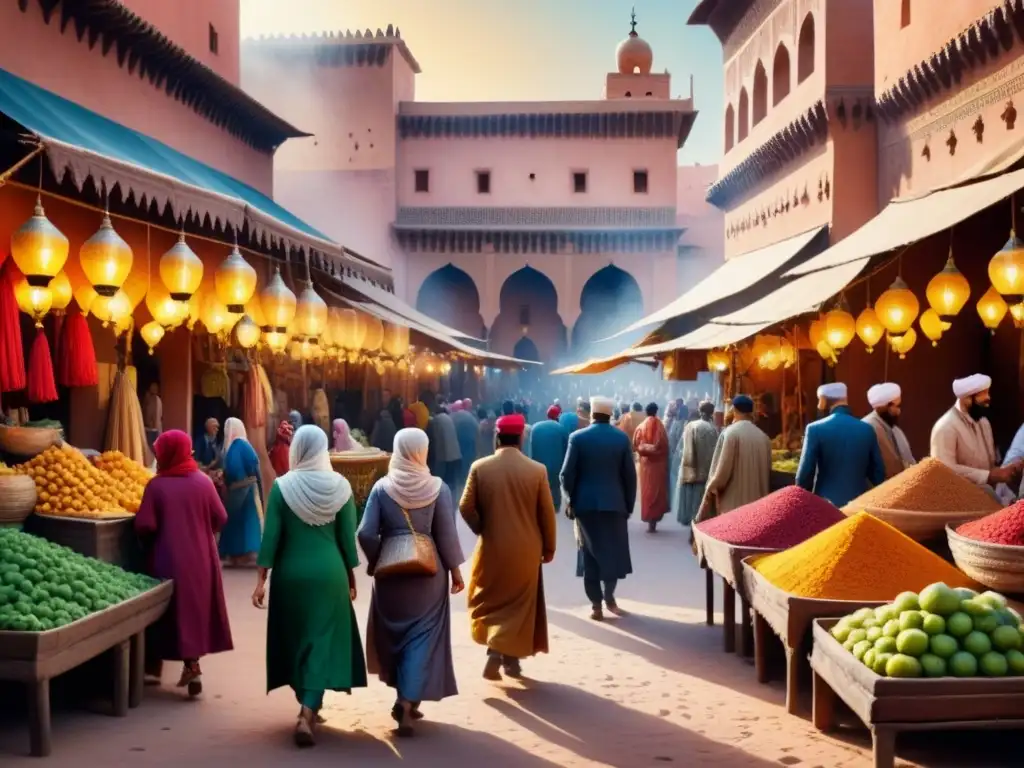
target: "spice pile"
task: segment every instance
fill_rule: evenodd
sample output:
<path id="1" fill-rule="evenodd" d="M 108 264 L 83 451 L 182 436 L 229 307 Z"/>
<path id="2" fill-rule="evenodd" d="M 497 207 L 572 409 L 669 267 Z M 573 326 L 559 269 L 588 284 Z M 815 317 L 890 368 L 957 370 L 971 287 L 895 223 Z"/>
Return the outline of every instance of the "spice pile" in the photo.
<path id="1" fill-rule="evenodd" d="M 934 582 L 943 582 L 952 587 L 978 587 L 971 579 L 938 556 L 886 523 L 865 513 L 858 513 L 786 551 L 759 557 L 753 567 L 770 583 L 787 593 L 805 598 L 866 601 L 887 601 L 906 590 L 917 591 Z"/>
<path id="2" fill-rule="evenodd" d="M 985 517 L 961 525 L 956 531 L 960 535 L 966 538 L 988 543 L 1013 546 L 1024 546 L 1024 501 L 1020 501 L 1006 508 Z"/>
<path id="3" fill-rule="evenodd" d="M 848 514 L 872 508 L 924 512 L 984 512 L 999 510 L 999 504 L 991 495 L 979 486 L 957 474 L 939 460 L 929 457 L 854 499 L 844 509 Z"/>
<path id="4" fill-rule="evenodd" d="M 797 486 L 790 486 L 774 492 L 756 501 L 697 525 L 699 531 L 712 538 L 736 546 L 787 549 L 847 518 L 829 502 Z"/>

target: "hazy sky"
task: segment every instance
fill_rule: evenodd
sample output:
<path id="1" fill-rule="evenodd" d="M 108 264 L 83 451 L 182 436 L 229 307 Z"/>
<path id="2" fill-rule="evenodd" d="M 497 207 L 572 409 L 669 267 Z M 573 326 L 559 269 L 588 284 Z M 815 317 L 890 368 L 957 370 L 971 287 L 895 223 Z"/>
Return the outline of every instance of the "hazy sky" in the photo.
<path id="1" fill-rule="evenodd" d="M 351 29 L 384 29 L 390 23 L 396 25 L 423 69 L 417 80 L 418 101 L 492 101 L 602 99 L 605 74 L 615 69 L 615 47 L 628 34 L 630 9 L 635 3 L 639 34 L 653 46 L 655 72 L 669 71 L 673 75 L 672 96 L 689 97 L 690 75 L 694 77 L 695 108 L 701 113 L 680 156 L 681 163 L 715 163 L 722 153 L 722 47 L 707 27 L 689 27 L 684 23 L 698 0 L 571 0 L 242 0 L 242 37 Z"/>

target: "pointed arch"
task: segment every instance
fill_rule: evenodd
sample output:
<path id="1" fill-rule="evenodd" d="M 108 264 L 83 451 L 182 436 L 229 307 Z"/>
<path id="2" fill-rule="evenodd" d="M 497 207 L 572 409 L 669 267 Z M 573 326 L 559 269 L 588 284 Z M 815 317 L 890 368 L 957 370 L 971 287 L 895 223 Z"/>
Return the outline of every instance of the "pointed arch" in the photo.
<path id="1" fill-rule="evenodd" d="M 789 52 L 783 43 L 780 43 L 776 51 L 773 64 L 772 99 L 772 105 L 776 106 L 789 94 L 791 87 L 791 64 Z"/>
<path id="2" fill-rule="evenodd" d="M 816 35 L 814 18 L 813 14 L 808 13 L 801 25 L 798 41 L 798 84 L 804 82 L 815 70 L 816 41 Z"/>
<path id="3" fill-rule="evenodd" d="M 484 337 L 484 323 L 480 311 L 480 296 L 472 276 L 450 263 L 429 274 L 420 287 L 417 294 L 416 305 L 417 310 L 448 326 L 476 337 Z"/>
<path id="4" fill-rule="evenodd" d="M 725 152 L 731 150 L 735 142 L 735 115 L 733 105 L 730 103 L 727 107 L 725 113 Z"/>
<path id="5" fill-rule="evenodd" d="M 556 286 L 544 273 L 530 266 L 525 266 L 507 277 L 501 287 L 499 297 L 499 313 L 490 332 L 491 349 L 499 353 L 512 355 L 516 346 L 521 339 L 528 336 L 538 350 L 539 360 L 548 363 L 561 359 L 566 349 L 566 328 L 558 312 L 558 298 Z"/>
<path id="6" fill-rule="evenodd" d="M 749 120 L 749 100 L 746 88 L 741 89 L 739 100 L 737 123 L 737 144 L 746 139 L 748 134 L 750 125 Z"/>
<path id="7" fill-rule="evenodd" d="M 581 313 L 572 331 L 573 357 L 595 356 L 605 351 L 605 345 L 598 343 L 620 329 L 643 317 L 644 308 L 642 290 L 633 276 L 617 266 L 610 264 L 594 273 L 585 283 L 580 296 Z M 617 340 L 611 344 L 621 349 L 622 340 Z"/>
<path id="8" fill-rule="evenodd" d="M 768 97 L 768 81 L 766 71 L 763 63 L 759 60 L 755 68 L 753 82 L 753 106 L 752 125 L 756 126 L 767 116 Z"/>

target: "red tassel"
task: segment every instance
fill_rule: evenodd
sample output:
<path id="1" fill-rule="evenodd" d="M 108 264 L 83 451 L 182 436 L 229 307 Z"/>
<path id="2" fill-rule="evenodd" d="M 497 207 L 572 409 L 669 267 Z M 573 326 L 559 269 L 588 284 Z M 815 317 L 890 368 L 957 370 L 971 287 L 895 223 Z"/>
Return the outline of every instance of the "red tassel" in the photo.
<path id="1" fill-rule="evenodd" d="M 37 404 L 47 403 L 56 401 L 58 397 L 51 358 L 49 343 L 44 331 L 39 329 L 33 342 L 30 353 L 28 377 L 28 398 L 30 403 Z"/>
<path id="2" fill-rule="evenodd" d="M 4 266 L 0 286 L 0 391 L 5 392 L 21 390 L 26 387 L 25 376 L 24 353 L 22 345 L 20 318 L 14 290 L 13 258 Z"/>
<path id="3" fill-rule="evenodd" d="M 61 387 L 82 387 L 97 386 L 98 376 L 96 358 L 93 342 L 86 318 L 77 310 L 71 310 L 65 318 L 59 343 L 59 356 L 57 360 L 58 376 Z"/>

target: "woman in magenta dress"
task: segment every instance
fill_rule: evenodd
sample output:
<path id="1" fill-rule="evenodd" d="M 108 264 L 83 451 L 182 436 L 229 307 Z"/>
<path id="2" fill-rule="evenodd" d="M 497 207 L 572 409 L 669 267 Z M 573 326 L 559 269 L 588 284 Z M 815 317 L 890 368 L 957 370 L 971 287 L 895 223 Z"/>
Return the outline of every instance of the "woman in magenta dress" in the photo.
<path id="1" fill-rule="evenodd" d="M 227 521 L 226 512 L 211 480 L 201 472 L 192 456 L 192 441 L 184 432 L 172 430 L 162 434 L 153 445 L 158 467 L 157 475 L 147 485 L 134 525 L 145 549 L 149 573 L 158 579 L 174 579 L 174 593 L 167 611 L 147 633 L 147 656 L 154 661 L 172 660 L 184 662 L 178 685 L 188 689 L 189 696 L 197 696 L 202 690 L 200 659 L 205 655 L 231 650 L 233 646 L 223 588 L 220 564 L 215 536 Z M 150 671 L 158 677 L 160 671 L 158 662 Z"/>

